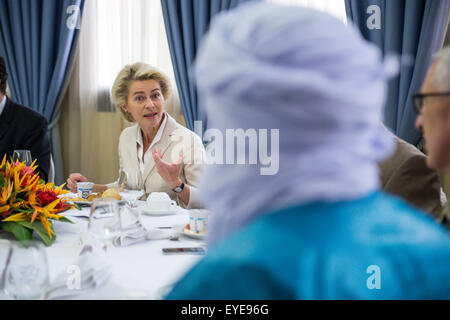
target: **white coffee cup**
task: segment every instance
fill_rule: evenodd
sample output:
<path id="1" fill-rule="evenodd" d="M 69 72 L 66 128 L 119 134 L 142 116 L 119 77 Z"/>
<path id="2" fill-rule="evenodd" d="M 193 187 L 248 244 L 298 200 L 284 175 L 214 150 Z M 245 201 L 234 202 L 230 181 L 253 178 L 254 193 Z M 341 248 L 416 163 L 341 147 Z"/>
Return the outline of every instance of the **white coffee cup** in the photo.
<path id="1" fill-rule="evenodd" d="M 94 183 L 90 182 L 78 182 L 77 185 L 77 190 L 78 196 L 79 198 L 88 199 L 91 194 L 93 189 Z"/>
<path id="2" fill-rule="evenodd" d="M 173 209 L 177 207 L 177 205 L 176 201 L 171 200 L 168 194 L 164 192 L 151 192 L 147 199 L 147 206 L 152 210 L 169 210 Z"/>
<path id="3" fill-rule="evenodd" d="M 194 233 L 202 234 L 206 233 L 208 222 L 209 214 L 211 213 L 207 210 L 201 209 L 192 209 L 194 210 L 190 210 L 189 223 L 190 231 Z"/>

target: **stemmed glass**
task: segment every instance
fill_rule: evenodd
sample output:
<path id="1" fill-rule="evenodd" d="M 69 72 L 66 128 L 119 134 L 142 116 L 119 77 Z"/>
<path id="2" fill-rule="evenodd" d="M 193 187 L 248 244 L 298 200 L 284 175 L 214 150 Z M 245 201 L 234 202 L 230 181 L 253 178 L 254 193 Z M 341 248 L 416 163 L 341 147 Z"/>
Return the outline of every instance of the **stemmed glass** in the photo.
<path id="1" fill-rule="evenodd" d="M 30 150 L 14 150 L 13 153 L 13 161 L 16 162 L 25 162 L 26 167 L 27 166 L 30 166 L 32 163 L 32 158 Z"/>
<path id="2" fill-rule="evenodd" d="M 116 236 L 120 234 L 121 230 L 121 222 L 119 208 L 119 204 L 117 200 L 108 198 L 104 199 L 100 198 L 94 200 L 91 206 L 91 209 L 88 226 L 88 233 L 101 243 L 102 248 L 106 251 L 109 243 Z"/>
<path id="3" fill-rule="evenodd" d="M 135 205 L 135 201 L 141 198 L 145 193 L 142 175 L 140 170 L 136 168 L 122 168 L 119 173 L 119 188 L 122 198 L 127 201 L 133 206 Z"/>
<path id="4" fill-rule="evenodd" d="M 4 273 L 1 280 L 5 294 L 15 299 L 39 299 L 43 298 L 50 285 L 47 259 L 44 248 L 42 244 L 34 241 L 29 242 L 27 245 L 13 241 L 10 246 Z"/>

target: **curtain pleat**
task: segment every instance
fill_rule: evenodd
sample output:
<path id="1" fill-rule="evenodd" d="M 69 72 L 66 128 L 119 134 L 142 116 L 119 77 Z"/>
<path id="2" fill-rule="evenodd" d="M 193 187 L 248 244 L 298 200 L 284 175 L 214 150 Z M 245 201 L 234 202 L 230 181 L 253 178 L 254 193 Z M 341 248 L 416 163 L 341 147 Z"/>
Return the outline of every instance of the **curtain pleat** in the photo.
<path id="1" fill-rule="evenodd" d="M 192 76 L 192 71 L 191 67 L 195 59 L 196 53 L 202 38 L 206 32 L 212 17 L 220 12 L 231 9 L 248 0 L 161 0 L 165 25 L 175 76 L 180 97 L 181 104 L 187 127 L 194 131 L 194 121 L 202 121 L 204 131 L 207 127 L 207 119 L 197 95 L 197 91 Z"/>
<path id="2" fill-rule="evenodd" d="M 389 81 L 389 86 L 384 113 L 384 122 L 399 137 L 413 144 L 420 142 L 421 134 L 414 127 L 416 116 L 412 103 L 412 95 L 420 90 L 428 68 L 432 62 L 433 56 L 441 47 L 443 35 L 446 25 L 447 17 L 449 10 L 450 0 L 442 0 L 438 1 L 430 0 L 345 0 L 347 15 L 359 29 L 365 39 L 374 43 L 382 50 L 383 54 L 394 54 L 401 57 L 401 66 L 399 75 Z M 367 8 L 372 5 L 377 5 L 381 11 L 381 29 L 368 29 L 367 20 L 372 13 L 367 13 Z"/>
<path id="3" fill-rule="evenodd" d="M 75 53 L 76 41 L 79 30 L 75 28 L 69 28 L 67 22 L 72 13 L 66 12 L 70 6 L 78 6 L 80 16 L 84 5 L 84 0 L 0 0 L 0 55 L 5 58 L 9 74 L 8 81 L 13 100 L 37 111 L 44 115 L 50 124 L 49 131 L 57 124 L 61 99 L 64 94 L 64 83 L 70 76 L 70 63 Z M 61 159 L 61 147 L 58 139 L 53 139 L 52 152 L 57 160 Z M 63 182 L 61 161 L 55 161 L 55 165 L 59 168 L 56 172 L 60 173 L 55 179 L 58 184 Z"/>

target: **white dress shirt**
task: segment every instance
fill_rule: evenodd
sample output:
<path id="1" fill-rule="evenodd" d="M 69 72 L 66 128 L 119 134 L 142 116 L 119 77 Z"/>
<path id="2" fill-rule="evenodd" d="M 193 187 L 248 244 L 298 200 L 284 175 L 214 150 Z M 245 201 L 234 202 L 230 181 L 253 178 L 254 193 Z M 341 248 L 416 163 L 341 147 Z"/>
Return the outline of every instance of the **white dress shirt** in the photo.
<path id="1" fill-rule="evenodd" d="M 5 107 L 7 99 L 5 94 L 0 102 L 0 115 L 1 115 Z"/>
<path id="2" fill-rule="evenodd" d="M 151 155 L 152 149 L 152 147 L 159 141 L 160 141 L 163 131 L 167 122 L 167 116 L 165 112 L 163 121 L 154 138 L 150 146 L 147 150 L 144 156 L 143 155 L 144 144 L 143 143 L 142 131 L 138 129 L 137 138 L 136 136 L 137 148 L 137 152 L 138 156 L 139 166 L 142 176 L 144 176 L 145 167 L 145 163 L 150 159 L 148 158 L 153 156 Z"/>
<path id="3" fill-rule="evenodd" d="M 144 172 L 143 179 L 145 187 L 145 191 L 147 195 L 153 192 L 164 192 L 168 194 L 171 199 L 177 201 L 179 205 L 185 208 L 204 208 L 204 205 L 198 201 L 198 180 L 205 157 L 205 152 L 201 138 L 193 132 L 176 122 L 169 114 L 165 113 L 167 121 L 162 124 L 161 135 L 160 139 L 154 139 L 153 147 L 161 148 L 164 161 L 170 163 L 177 161 L 178 155 L 181 154 L 185 155 L 181 171 L 179 177 L 189 187 L 190 191 L 189 203 L 184 203 L 172 189 L 170 188 L 157 171 L 156 164 L 149 150 L 148 158 L 144 156 Z M 142 158 L 143 147 L 141 145 L 141 156 L 138 155 L 139 135 L 142 138 L 139 125 L 135 125 L 125 128 L 120 135 L 118 148 L 120 168 L 137 168 L 140 173 L 141 164 L 139 158 Z M 109 188 L 118 188 L 118 181 L 106 185 Z"/>

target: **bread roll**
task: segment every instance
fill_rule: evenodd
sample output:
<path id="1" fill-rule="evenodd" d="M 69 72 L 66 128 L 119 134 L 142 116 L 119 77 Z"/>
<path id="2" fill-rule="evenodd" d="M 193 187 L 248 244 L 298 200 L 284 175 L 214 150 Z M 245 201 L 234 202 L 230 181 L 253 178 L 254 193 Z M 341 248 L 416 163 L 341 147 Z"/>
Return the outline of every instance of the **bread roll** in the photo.
<path id="1" fill-rule="evenodd" d="M 91 194 L 88 198 L 87 200 L 89 201 L 93 201 L 94 199 L 102 197 L 101 196 L 101 194 L 98 194 L 94 195 L 96 194 Z"/>
<path id="2" fill-rule="evenodd" d="M 122 200 L 122 199 L 117 189 L 111 188 L 103 192 L 102 197 L 103 198 L 113 198 L 118 200 Z"/>

